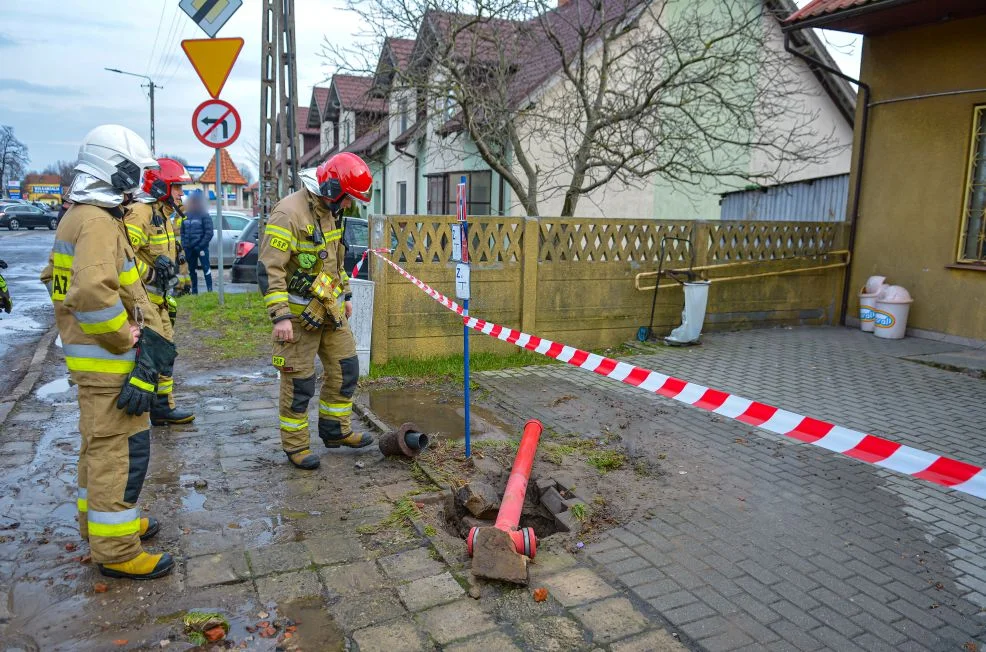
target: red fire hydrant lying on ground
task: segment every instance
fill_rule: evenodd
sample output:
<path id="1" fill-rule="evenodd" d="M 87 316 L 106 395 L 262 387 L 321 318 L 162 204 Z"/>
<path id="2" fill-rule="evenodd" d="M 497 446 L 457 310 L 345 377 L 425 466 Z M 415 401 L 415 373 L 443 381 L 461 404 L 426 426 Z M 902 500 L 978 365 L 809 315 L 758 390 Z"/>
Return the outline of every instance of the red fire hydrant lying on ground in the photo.
<path id="1" fill-rule="evenodd" d="M 525 424 L 522 437 L 512 470 L 503 497 L 494 528 L 472 528 L 467 537 L 467 548 L 471 557 L 478 548 L 477 537 L 487 537 L 489 530 L 499 530 L 509 535 L 513 549 L 509 552 L 521 555 L 529 559 L 535 557 L 537 545 L 535 534 L 532 528 L 519 528 L 519 522 L 523 507 L 534 458 L 543 428 L 540 421 L 532 419 Z M 483 574 L 480 576 L 516 581 L 517 572 L 510 572 L 511 577 Z M 484 560 L 476 559 L 474 563 L 474 573 L 480 564 Z M 523 560 L 524 574 L 526 579 L 526 560 Z M 505 541 L 501 534 L 496 537 Z"/>

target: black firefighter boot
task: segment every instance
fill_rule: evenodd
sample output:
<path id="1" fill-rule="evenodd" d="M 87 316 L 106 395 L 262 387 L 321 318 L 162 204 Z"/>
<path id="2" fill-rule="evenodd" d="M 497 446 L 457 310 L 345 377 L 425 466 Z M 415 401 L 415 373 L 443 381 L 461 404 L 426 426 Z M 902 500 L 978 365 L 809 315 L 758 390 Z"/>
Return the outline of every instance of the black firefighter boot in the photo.
<path id="1" fill-rule="evenodd" d="M 190 411 L 185 411 L 177 408 L 171 408 L 169 404 L 168 395 L 164 394 L 159 394 L 155 396 L 150 415 L 151 424 L 155 426 L 163 426 L 177 424 L 188 424 L 195 420 L 195 414 Z"/>

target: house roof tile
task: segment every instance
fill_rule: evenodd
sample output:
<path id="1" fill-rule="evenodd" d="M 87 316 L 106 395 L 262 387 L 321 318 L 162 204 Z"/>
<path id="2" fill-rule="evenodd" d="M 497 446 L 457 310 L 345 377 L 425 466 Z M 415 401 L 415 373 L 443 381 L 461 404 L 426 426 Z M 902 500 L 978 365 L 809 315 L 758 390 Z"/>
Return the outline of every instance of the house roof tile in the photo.
<path id="1" fill-rule="evenodd" d="M 813 0 L 811 2 L 787 18 L 785 22 L 794 22 L 810 18 L 813 18 L 843 10 L 876 2 L 878 0 Z"/>
<path id="2" fill-rule="evenodd" d="M 320 132 L 318 128 L 310 127 L 308 122 L 309 120 L 309 113 L 310 107 L 298 106 L 296 110 L 296 123 L 298 127 L 298 132 L 302 134 L 314 135 L 319 136 Z"/>
<path id="3" fill-rule="evenodd" d="M 385 100 L 370 94 L 374 78 L 370 76 L 337 75 L 333 76 L 332 83 L 343 109 L 355 111 L 362 111 L 382 113 L 387 109 Z"/>
<path id="4" fill-rule="evenodd" d="M 389 122 L 386 120 L 382 120 L 376 125 L 367 131 L 345 148 L 345 151 L 354 153 L 371 155 L 375 153 L 386 144 L 386 139 L 389 132 Z"/>
<path id="5" fill-rule="evenodd" d="M 241 174 L 225 148 L 220 150 L 222 180 L 223 185 L 246 185 L 247 181 Z M 211 158 L 209 163 L 206 169 L 198 180 L 201 183 L 216 183 L 215 164 L 215 159 Z"/>
<path id="6" fill-rule="evenodd" d="M 319 115 L 319 123 L 323 117 L 324 117 L 328 102 L 330 91 L 330 87 L 323 87 L 315 86 L 313 89 L 313 96 Z"/>

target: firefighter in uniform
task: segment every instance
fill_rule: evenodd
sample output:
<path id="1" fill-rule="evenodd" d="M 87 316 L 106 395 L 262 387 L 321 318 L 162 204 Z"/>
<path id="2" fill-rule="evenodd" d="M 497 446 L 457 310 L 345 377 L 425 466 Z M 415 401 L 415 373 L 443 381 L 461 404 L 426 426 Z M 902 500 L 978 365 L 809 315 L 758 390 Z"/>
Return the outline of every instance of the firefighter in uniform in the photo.
<path id="1" fill-rule="evenodd" d="M 173 201 L 160 206 L 162 211 L 172 223 L 176 246 L 178 253 L 178 273 L 177 278 L 178 282 L 175 288 L 175 296 L 183 296 L 191 292 L 191 279 L 183 246 L 181 240 L 181 226 L 186 217 L 182 209 L 183 205 L 182 194 L 180 190 L 172 195 Z M 186 170 L 185 175 L 185 181 L 192 181 Z"/>
<path id="2" fill-rule="evenodd" d="M 145 172 L 140 199 L 134 203 L 125 219 L 129 239 L 137 255 L 137 269 L 149 299 L 154 306 L 161 334 L 170 342 L 174 342 L 174 323 L 177 313 L 177 303 L 172 295 L 172 288 L 179 280 L 178 266 L 181 261 L 175 230 L 169 215 L 175 213 L 180 214 L 180 209 L 175 209 L 177 197 L 181 196 L 181 184 L 192 180 L 182 164 L 170 158 L 157 159 L 159 169 Z M 177 409 L 173 395 L 173 369 L 163 370 L 157 386 L 157 395 L 151 411 L 151 423 L 156 426 L 191 423 L 195 418 L 194 413 Z"/>
<path id="3" fill-rule="evenodd" d="M 341 214 L 355 200 L 368 201 L 372 178 L 366 163 L 353 153 L 339 153 L 317 168 L 313 176 L 310 169 L 301 174 L 305 187 L 281 200 L 274 208 L 264 231 L 258 262 L 258 281 L 273 327 L 273 364 L 280 372 L 280 432 L 283 450 L 297 468 L 316 469 L 320 458 L 310 450 L 308 406 L 315 393 L 315 355 L 320 358 L 324 371 L 324 379 L 319 398 L 318 434 L 327 447 L 366 447 L 375 442 L 371 436 L 353 432 L 351 425 L 352 401 L 357 385 L 359 371 L 354 338 L 347 321 L 352 311 L 349 278 L 345 272 Z"/>
<path id="4" fill-rule="evenodd" d="M 13 305 L 9 290 L 7 283 L 2 275 L 0 275 L 0 310 L 2 310 L 9 314 L 12 310 Z M 4 261 L 0 259 L 0 269 L 6 269 L 8 264 Z"/>
<path id="5" fill-rule="evenodd" d="M 135 260 L 123 220 L 125 195 L 138 190 L 143 169 L 157 165 L 144 141 L 134 132 L 119 125 L 104 125 L 89 132 L 81 146 L 70 193 L 73 205 L 59 222 L 49 263 L 40 276 L 49 290 L 70 376 L 78 386 L 80 445 L 78 472 L 78 504 L 80 535 L 89 541 L 92 558 L 105 576 L 148 580 L 168 574 L 174 563 L 169 553 L 145 553 L 140 542 L 157 534 L 160 525 L 154 518 L 142 517 L 136 505 L 150 461 L 149 411 L 159 370 L 173 361 L 174 347 L 154 331 L 153 312 L 137 272 Z"/>

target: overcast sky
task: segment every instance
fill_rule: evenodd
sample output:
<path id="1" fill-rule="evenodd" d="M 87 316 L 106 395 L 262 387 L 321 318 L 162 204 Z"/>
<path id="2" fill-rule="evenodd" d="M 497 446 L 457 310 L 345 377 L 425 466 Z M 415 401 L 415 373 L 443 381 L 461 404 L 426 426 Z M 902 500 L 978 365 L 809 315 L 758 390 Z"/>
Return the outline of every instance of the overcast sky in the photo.
<path id="1" fill-rule="evenodd" d="M 151 76 L 163 89 L 156 93 L 156 152 L 183 156 L 193 165 L 205 165 L 213 151 L 200 144 L 191 131 L 191 115 L 195 107 L 209 97 L 180 46 L 181 39 L 207 37 L 178 6 L 178 0 L 36 0 L 5 4 L 0 33 L 0 124 L 11 125 L 30 151 L 32 168 L 41 168 L 57 159 L 74 160 L 80 139 L 97 124 L 120 123 L 149 138 L 149 102 L 141 80 L 105 71 L 105 66 Z M 257 169 L 250 153 L 259 143 L 259 100 L 261 1 L 247 0 L 217 36 L 245 38 L 245 45 L 220 97 L 234 105 L 244 121 L 241 135 L 230 151 L 235 161 Z M 296 0 L 299 104 L 308 106 L 313 85 L 324 80 L 330 73 L 317 55 L 323 35 L 339 43 L 352 38 L 361 27 L 353 15 L 339 8 L 340 0 Z M 851 44 L 834 49 L 833 55 L 847 73 L 857 74 L 859 49 Z M 838 34 L 830 40 L 842 45 L 848 40 Z"/>

